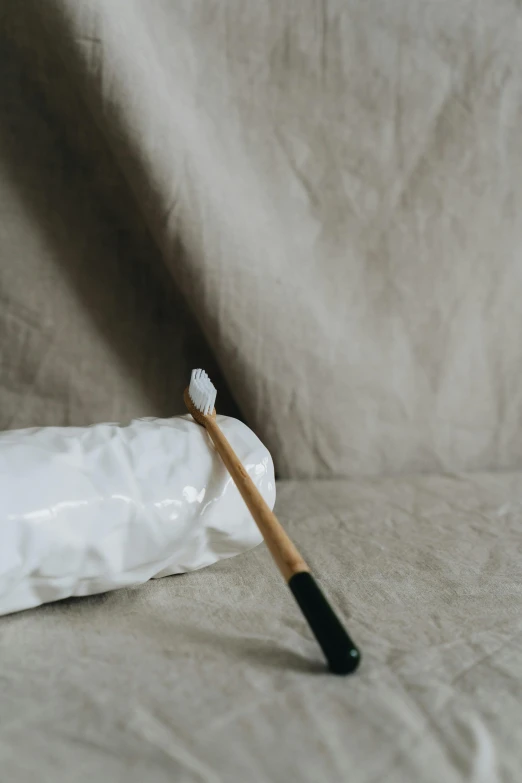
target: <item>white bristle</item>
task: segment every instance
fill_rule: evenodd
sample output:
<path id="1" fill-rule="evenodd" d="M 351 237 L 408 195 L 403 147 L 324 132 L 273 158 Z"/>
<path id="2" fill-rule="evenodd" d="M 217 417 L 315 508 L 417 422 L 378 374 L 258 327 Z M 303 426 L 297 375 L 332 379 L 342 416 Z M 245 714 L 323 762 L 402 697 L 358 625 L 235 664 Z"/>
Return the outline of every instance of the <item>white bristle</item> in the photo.
<path id="1" fill-rule="evenodd" d="M 204 370 L 200 369 L 194 369 L 191 374 L 191 378 L 189 386 L 189 395 L 196 409 L 202 413 L 207 415 L 213 411 L 217 394 L 217 391 Z"/>

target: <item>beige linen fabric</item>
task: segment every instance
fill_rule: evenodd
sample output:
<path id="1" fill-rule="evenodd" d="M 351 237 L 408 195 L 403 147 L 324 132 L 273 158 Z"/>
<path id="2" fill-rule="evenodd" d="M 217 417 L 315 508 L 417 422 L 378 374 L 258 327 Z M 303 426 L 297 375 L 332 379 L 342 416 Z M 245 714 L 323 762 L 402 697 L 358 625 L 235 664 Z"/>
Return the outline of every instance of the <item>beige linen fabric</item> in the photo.
<path id="1" fill-rule="evenodd" d="M 3 0 L 1 7 L 10 24 L 3 48 L 2 188 L 2 426 L 80 421 L 169 411 L 202 342 L 184 305 L 194 310 L 246 418 L 271 449 L 281 475 L 351 475 L 520 466 L 522 459 L 521 374 L 522 190 L 522 29 L 516 0 L 399 0 L 395 2 L 240 0 L 49 0 L 45 2 Z M 158 271 L 165 262 L 184 300 Z M 25 52 L 22 76 L 16 69 Z"/>
<path id="2" fill-rule="evenodd" d="M 51 0 L 31 4 L 78 95 L 82 95 L 183 295 L 195 311 L 247 419 L 270 447 L 281 475 L 351 475 L 521 466 L 522 460 L 522 311 L 519 294 L 522 280 L 522 139 L 522 28 L 516 0 L 396 0 L 392 2 L 345 0 L 264 0 Z"/>
<path id="3" fill-rule="evenodd" d="M 521 778 L 522 748 L 522 474 L 279 483 L 277 511 L 315 568 L 365 656 L 359 672 L 349 679 L 324 674 L 319 650 L 264 547 L 196 573 L 154 581 L 141 588 L 62 602 L 1 619 L 0 767 L 2 780 L 20 783 L 89 783 L 93 780 L 162 783 L 342 783 L 513 783 Z"/>
<path id="4" fill-rule="evenodd" d="M 41 21 L 32 3 L 0 1 L 0 429 L 45 425 L 78 425 L 150 415 L 166 416 L 184 411 L 181 395 L 193 364 L 201 363 L 219 378 L 215 362 L 170 277 L 130 190 L 73 80 L 56 54 L 52 41 L 42 39 Z M 234 413 L 224 382 L 220 379 L 221 410 Z"/>

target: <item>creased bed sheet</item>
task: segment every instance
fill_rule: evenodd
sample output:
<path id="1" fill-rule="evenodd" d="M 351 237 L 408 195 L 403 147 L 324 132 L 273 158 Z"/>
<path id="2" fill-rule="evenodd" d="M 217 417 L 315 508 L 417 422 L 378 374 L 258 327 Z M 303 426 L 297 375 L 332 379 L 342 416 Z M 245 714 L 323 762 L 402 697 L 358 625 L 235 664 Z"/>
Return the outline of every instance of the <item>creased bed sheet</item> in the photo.
<path id="1" fill-rule="evenodd" d="M 394 2 L 342 0 L 210 0 L 32 0 L 19 4 L 34 21 L 99 129 L 168 269 L 197 317 L 248 421 L 268 445 L 282 476 L 320 476 L 517 467 L 522 466 L 522 313 L 518 294 L 522 280 L 522 28 L 517 0 L 398 0 Z M 66 110 L 63 122 L 75 122 Z"/>
<path id="2" fill-rule="evenodd" d="M 3 618 L 0 629 L 0 760 L 3 780 L 19 783 L 89 783 L 93 780 L 162 783 L 298 783 L 514 783 L 520 780 L 522 760 L 522 475 L 515 473 L 349 481 L 279 482 L 276 511 L 321 577 L 323 585 L 363 651 L 364 661 L 354 678 L 338 678 L 324 673 L 319 650 L 264 547 L 207 569 L 92 598 L 70 600 Z"/>

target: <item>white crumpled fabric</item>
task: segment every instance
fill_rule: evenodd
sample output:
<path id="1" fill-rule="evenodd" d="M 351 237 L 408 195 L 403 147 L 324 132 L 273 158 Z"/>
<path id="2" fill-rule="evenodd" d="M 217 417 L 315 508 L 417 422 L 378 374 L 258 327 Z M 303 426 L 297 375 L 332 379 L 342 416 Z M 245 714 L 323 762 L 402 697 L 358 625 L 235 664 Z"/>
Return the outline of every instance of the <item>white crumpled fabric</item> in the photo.
<path id="1" fill-rule="evenodd" d="M 261 535 L 205 431 L 187 416 L 168 419 L 138 419 L 126 426 L 104 423 L 85 428 L 38 428 L 0 433 L 0 615 L 68 597 L 87 595 L 142 583 L 149 579 L 198 569 L 250 549 L 261 541 Z M 250 428 L 233 418 L 219 417 L 218 422 L 270 507 L 276 502 L 273 463 L 269 453 Z"/>

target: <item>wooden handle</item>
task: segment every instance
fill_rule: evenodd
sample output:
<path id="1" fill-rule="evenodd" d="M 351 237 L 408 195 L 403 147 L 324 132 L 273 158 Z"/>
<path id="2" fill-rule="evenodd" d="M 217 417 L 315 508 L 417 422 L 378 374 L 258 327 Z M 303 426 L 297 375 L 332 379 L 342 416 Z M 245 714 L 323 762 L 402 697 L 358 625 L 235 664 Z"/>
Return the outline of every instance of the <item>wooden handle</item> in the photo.
<path id="1" fill-rule="evenodd" d="M 284 578 L 288 582 L 295 574 L 310 571 L 309 567 L 282 527 L 277 518 L 266 503 L 213 417 L 205 415 L 205 426 L 214 444 L 263 536 L 269 550 Z"/>

